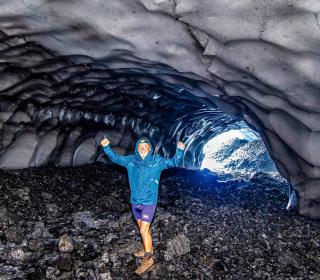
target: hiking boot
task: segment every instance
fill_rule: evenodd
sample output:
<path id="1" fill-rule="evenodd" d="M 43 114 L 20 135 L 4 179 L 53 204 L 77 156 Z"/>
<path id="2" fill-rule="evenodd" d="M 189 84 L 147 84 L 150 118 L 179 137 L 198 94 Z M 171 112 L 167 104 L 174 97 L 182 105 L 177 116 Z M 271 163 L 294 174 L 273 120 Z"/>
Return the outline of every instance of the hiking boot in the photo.
<path id="1" fill-rule="evenodd" d="M 144 257 L 145 252 L 144 249 L 141 249 L 133 253 L 135 257 Z M 151 252 L 153 255 L 153 250 Z"/>
<path id="2" fill-rule="evenodd" d="M 144 257 L 142 260 L 142 262 L 135 271 L 135 273 L 139 275 L 147 271 L 152 267 L 154 263 L 153 256 L 147 256 L 149 257 Z"/>

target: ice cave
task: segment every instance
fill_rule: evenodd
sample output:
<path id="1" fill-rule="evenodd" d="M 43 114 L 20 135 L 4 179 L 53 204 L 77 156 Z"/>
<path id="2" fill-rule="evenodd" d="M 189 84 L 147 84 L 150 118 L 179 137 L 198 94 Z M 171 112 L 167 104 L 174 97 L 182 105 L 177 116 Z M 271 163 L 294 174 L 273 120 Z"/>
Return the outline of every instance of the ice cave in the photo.
<path id="1" fill-rule="evenodd" d="M 0 170 L 1 174 L 0 225 L 0 279 L 139 279 L 130 272 L 136 264 L 134 259 L 125 255 L 136 248 L 131 231 L 139 237 L 128 207 L 129 185 L 126 170 L 112 163 L 101 147 L 101 140 L 107 137 L 113 151 L 121 155 L 134 154 L 137 139 L 142 135 L 149 135 L 155 153 L 165 159 L 174 157 L 178 141 L 185 143 L 182 159 L 176 167 L 164 172 L 159 190 L 159 209 L 156 215 L 155 243 L 159 248 L 159 262 L 149 273 L 149 279 L 276 279 L 320 279 L 320 256 L 319 233 L 320 201 L 320 0 L 238 0 L 144 0 L 96 1 L 2 0 L 0 11 Z M 256 231 L 250 253 L 236 249 L 236 244 L 219 238 L 229 232 L 224 225 L 237 235 L 235 212 L 248 219 L 262 218 L 257 222 L 243 222 L 243 235 L 251 236 L 251 230 Z M 95 232 L 101 229 L 110 231 L 102 239 Z M 86 230 L 83 239 L 76 237 L 76 230 Z M 178 217 L 183 214 L 192 216 L 192 222 Z M 272 261 L 277 253 L 277 270 L 273 270 Z M 271 253 L 273 242 L 281 252 Z M 195 223 L 199 220 L 198 233 L 192 232 Z M 243 256 L 255 254 L 248 263 Z M 279 230 L 273 241 L 268 237 L 277 232 L 273 227 Z M 50 257 L 43 257 L 44 250 L 50 251 Z M 120 228 L 128 234 L 121 239 Z M 287 221 L 280 231 L 280 220 Z M 227 191 L 211 186 L 226 186 Z M 211 228 L 204 226 L 216 219 Z M 222 200 L 206 202 L 213 197 Z M 63 220 L 72 218 L 67 226 Z M 15 211 L 21 211 L 21 220 Z M 81 240 L 87 240 L 83 248 Z M 169 235 L 170 230 L 178 235 Z"/>

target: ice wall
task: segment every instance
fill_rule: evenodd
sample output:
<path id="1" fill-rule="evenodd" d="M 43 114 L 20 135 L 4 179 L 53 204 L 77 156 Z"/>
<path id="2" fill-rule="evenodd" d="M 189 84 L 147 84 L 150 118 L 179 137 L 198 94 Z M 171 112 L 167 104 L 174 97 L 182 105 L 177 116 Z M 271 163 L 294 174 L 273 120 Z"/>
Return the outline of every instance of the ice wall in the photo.
<path id="1" fill-rule="evenodd" d="M 20 167 L 44 164 L 49 158 L 59 158 L 60 164 L 85 163 L 95 155 L 97 138 L 102 135 L 103 123 L 115 128 L 111 134 L 114 146 L 122 152 L 129 152 L 136 136 L 143 130 L 151 132 L 158 147 L 165 145 L 164 154 L 172 153 L 172 136 L 189 139 L 184 166 L 191 168 L 199 166 L 201 150 L 208 138 L 233 124 L 233 117 L 240 117 L 260 133 L 280 173 L 288 179 L 299 195 L 299 212 L 304 215 L 320 217 L 320 93 L 319 88 L 320 60 L 320 1 L 278 0 L 274 1 L 246 0 L 237 1 L 225 0 L 181 0 L 71 1 L 10 0 L 2 1 L 0 13 L 2 35 L 1 48 L 1 148 L 0 167 Z M 80 120 L 84 114 L 88 121 L 87 126 Z M 29 44 L 30 40 L 36 41 L 39 45 Z M 218 108 L 231 116 L 222 115 Z M 90 125 L 93 119 L 96 125 Z"/>

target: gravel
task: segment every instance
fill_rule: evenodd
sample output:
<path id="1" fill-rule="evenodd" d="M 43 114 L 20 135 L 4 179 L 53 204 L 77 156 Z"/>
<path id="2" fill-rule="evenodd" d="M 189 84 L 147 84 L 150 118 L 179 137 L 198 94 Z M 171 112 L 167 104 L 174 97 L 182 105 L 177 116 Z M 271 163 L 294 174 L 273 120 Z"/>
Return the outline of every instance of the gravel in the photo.
<path id="1" fill-rule="evenodd" d="M 131 254 L 142 246 L 138 228 L 131 213 L 129 199 L 130 192 L 126 170 L 119 167 L 98 162 L 93 164 L 74 167 L 56 167 L 49 165 L 45 167 L 16 170 L 1 170 L 0 191 L 0 279 L 140 279 L 292 279 L 320 279 L 320 230 L 319 221 L 298 215 L 295 211 L 286 211 L 289 185 L 286 181 L 279 181 L 262 172 L 254 174 L 249 181 L 233 180 L 221 181 L 207 170 L 199 171 L 173 168 L 165 171 L 161 174 L 158 205 L 151 228 L 155 257 L 155 266 L 140 278 L 133 273 L 140 261 Z"/>

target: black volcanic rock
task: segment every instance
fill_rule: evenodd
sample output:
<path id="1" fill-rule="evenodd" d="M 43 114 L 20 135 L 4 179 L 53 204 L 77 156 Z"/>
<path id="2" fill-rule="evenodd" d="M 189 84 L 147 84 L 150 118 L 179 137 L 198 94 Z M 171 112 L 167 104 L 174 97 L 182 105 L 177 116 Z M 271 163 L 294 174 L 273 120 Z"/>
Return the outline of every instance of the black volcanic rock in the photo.
<path id="1" fill-rule="evenodd" d="M 141 278 L 146 279 L 315 279 L 319 279 L 320 273 L 319 259 L 320 243 L 318 237 L 320 233 L 319 221 L 300 216 L 294 211 L 285 211 L 289 185 L 261 172 L 254 174 L 250 181 L 232 179 L 220 181 L 218 177 L 207 170 L 198 171 L 172 168 L 163 172 L 161 176 L 159 194 L 159 202 L 151 228 L 155 257 L 155 266 Z M 101 163 L 77 167 L 47 167 L 2 171 L 2 180 L 6 182 L 1 188 L 5 196 L 0 197 L 0 231 L 1 235 L 0 248 L 0 272 L 2 279 L 140 279 L 133 273 L 139 262 L 132 254 L 142 246 L 137 226 L 130 209 L 129 198 L 130 193 L 126 173 Z M 29 200 L 25 200 L 26 195 L 20 196 L 14 195 L 27 188 L 30 189 Z"/>

